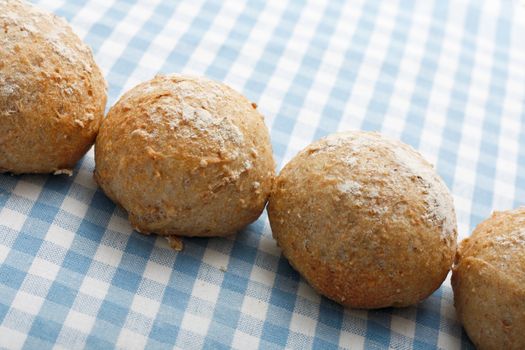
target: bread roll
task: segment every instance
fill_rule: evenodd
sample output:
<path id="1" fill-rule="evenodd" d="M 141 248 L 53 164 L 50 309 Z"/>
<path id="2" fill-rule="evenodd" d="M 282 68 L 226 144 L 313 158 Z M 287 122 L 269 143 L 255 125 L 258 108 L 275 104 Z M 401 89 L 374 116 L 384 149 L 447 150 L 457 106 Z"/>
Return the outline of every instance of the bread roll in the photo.
<path id="1" fill-rule="evenodd" d="M 24 2 L 15 0 L 0 0 L 0 172 L 29 173 L 69 172 L 93 144 L 103 117 L 106 100 L 106 88 L 105 81 L 93 58 L 91 51 L 74 33 L 65 21 L 51 14 L 46 13 Z"/>
<path id="2" fill-rule="evenodd" d="M 286 165 L 277 178 L 270 198 L 268 211 L 274 237 L 290 262 L 318 292 L 348 307 L 365 308 L 414 305 L 428 296 L 440 286 L 450 269 L 456 249 L 456 220 L 452 199 L 445 185 L 431 166 L 414 150 L 401 142 L 388 139 L 376 133 L 355 131 L 335 134 L 314 143 L 302 151 Z"/>
<path id="3" fill-rule="evenodd" d="M 95 178 L 107 195 L 128 210 L 130 222 L 140 232 L 167 235 L 194 236 L 221 236 L 234 233 L 258 218 L 266 203 L 274 175 L 274 166 L 269 135 L 262 116 L 247 99 L 232 89 L 220 83 L 201 78 L 177 75 L 157 76 L 153 80 L 140 84 L 125 94 L 111 109 L 101 128 L 95 147 L 96 161 Z"/>
<path id="4" fill-rule="evenodd" d="M 488 219 L 479 224 L 470 237 L 462 241 L 459 247 L 455 264 L 453 270 L 452 282 L 455 304 L 458 316 L 470 338 L 478 349 L 525 349 L 525 207 L 503 212 L 496 212 Z"/>

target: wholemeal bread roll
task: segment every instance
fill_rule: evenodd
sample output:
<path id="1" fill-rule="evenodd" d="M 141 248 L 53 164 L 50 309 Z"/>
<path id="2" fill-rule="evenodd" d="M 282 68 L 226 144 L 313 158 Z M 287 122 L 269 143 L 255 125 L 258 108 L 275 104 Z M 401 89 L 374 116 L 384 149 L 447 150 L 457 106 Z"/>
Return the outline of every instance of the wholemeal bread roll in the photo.
<path id="1" fill-rule="evenodd" d="M 92 145 L 103 117 L 106 100 L 106 87 L 104 79 L 93 58 L 91 51 L 74 33 L 65 21 L 53 15 L 41 11 L 31 5 L 15 0 L 0 0 L 0 172 L 29 173 L 69 172 Z"/>
<path id="2" fill-rule="evenodd" d="M 247 99 L 232 89 L 220 83 L 202 78 L 176 75 L 159 76 L 130 90 L 112 107 L 102 126 L 95 145 L 96 163 L 95 178 L 107 195 L 126 209 L 133 226 L 142 233 L 156 233 L 164 235 L 197 236 L 221 236 L 234 233 L 258 218 L 264 207 L 271 188 L 274 172 L 274 164 L 269 136 L 263 117 Z"/>
<path id="3" fill-rule="evenodd" d="M 332 135 L 312 144 L 302 151 L 286 165 L 277 178 L 270 198 L 268 211 L 274 237 L 290 262 L 317 291 L 331 299 L 346 306 L 360 308 L 377 308 L 415 304 L 425 298 L 439 287 L 445 278 L 452 264 L 456 247 L 456 222 L 452 199 L 445 185 L 432 168 L 417 152 L 403 143 L 385 138 L 374 132 L 346 132 Z"/>
<path id="4" fill-rule="evenodd" d="M 525 207 L 503 212 L 496 212 L 488 219 L 478 225 L 470 237 L 462 241 L 458 250 L 455 264 L 453 270 L 452 283 L 457 314 L 470 338 L 478 349 L 525 349 Z"/>

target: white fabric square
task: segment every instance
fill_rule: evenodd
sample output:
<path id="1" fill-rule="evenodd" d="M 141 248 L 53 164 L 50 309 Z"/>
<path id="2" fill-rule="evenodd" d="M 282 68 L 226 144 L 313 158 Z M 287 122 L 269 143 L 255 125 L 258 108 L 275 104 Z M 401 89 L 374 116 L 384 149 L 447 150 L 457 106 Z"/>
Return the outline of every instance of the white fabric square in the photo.
<path id="1" fill-rule="evenodd" d="M 22 228 L 27 217 L 27 216 L 14 210 L 5 207 L 0 210 L 0 225 L 8 227 L 16 231 L 20 231 Z"/>
<path id="2" fill-rule="evenodd" d="M 11 305 L 14 308 L 29 314 L 32 315 L 37 315 L 44 301 L 44 299 L 38 296 L 28 293 L 24 291 L 18 291 Z"/>
<path id="3" fill-rule="evenodd" d="M 30 274 L 44 278 L 50 281 L 54 281 L 61 267 L 47 260 L 37 257 L 35 257 L 28 271 Z"/>
<path id="4" fill-rule="evenodd" d="M 161 303 L 155 300 L 136 294 L 133 298 L 131 306 L 131 310 L 146 316 L 152 319 L 154 319 L 160 307 Z"/>

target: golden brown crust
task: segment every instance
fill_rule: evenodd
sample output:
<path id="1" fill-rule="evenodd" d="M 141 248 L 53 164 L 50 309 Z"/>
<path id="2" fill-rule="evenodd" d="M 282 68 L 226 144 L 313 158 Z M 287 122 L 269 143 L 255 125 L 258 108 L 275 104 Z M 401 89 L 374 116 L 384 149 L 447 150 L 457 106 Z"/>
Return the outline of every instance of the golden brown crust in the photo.
<path id="1" fill-rule="evenodd" d="M 365 132 L 348 132 L 333 135 L 310 145 L 287 164 L 276 179 L 269 202 L 268 210 L 274 237 L 291 263 L 308 281 L 320 293 L 346 306 L 362 308 L 374 308 L 409 305 L 419 302 L 439 287 L 450 269 L 456 248 L 456 223 L 452 200 L 445 186 L 428 163 L 415 151 L 402 143 L 384 138 L 378 134 Z"/>
<path id="2" fill-rule="evenodd" d="M 479 224 L 470 237 L 462 241 L 458 250 L 452 276 L 452 282 L 457 313 L 467 333 L 478 349 L 525 349 L 525 276 L 525 207 L 503 212 L 496 212 L 488 219 Z"/>
<path id="3" fill-rule="evenodd" d="M 95 178 L 106 193 L 128 211 L 130 220 L 139 231 L 171 235 L 194 236 L 215 236 L 232 234 L 258 218 L 263 209 L 270 191 L 275 167 L 272 155 L 269 135 L 262 116 L 246 98 L 225 85 L 202 78 L 176 75 L 156 77 L 129 90 L 111 109 L 101 128 L 95 147 L 96 161 Z"/>
<path id="4" fill-rule="evenodd" d="M 2 121 L 0 128 L 0 172 L 27 173 L 48 173 L 73 168 L 75 164 L 93 144 L 104 114 L 106 99 L 106 88 L 105 81 L 93 58 L 91 51 L 74 33 L 65 21 L 53 15 L 41 11 L 33 6 L 17 0 L 1 0 L 0 5 L 0 117 Z"/>

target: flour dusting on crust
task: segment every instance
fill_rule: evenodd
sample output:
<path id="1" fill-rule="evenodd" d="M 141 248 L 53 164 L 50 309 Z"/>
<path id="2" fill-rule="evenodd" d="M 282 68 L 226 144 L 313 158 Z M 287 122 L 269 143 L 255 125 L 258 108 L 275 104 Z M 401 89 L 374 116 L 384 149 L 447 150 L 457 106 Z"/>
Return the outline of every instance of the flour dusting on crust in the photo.
<path id="1" fill-rule="evenodd" d="M 80 65 L 86 70 L 91 71 L 91 67 L 85 59 L 84 55 L 91 55 L 91 51 L 88 46 L 79 40 L 72 42 L 69 40 L 73 35 L 71 28 L 65 20 L 53 14 L 46 13 L 34 6 L 28 6 L 20 1 L 9 1 L 6 12 L 0 15 L 0 23 L 3 23 L 5 30 L 9 31 L 10 35 L 2 36 L 6 39 L 14 35 L 18 36 L 21 40 L 28 40 L 27 38 L 31 36 L 36 36 L 45 40 L 53 49 L 56 53 L 73 65 Z M 0 37 L 0 41 L 3 47 L 12 49 L 14 45 L 19 45 L 17 41 L 10 39 L 6 41 Z M 23 13 L 19 10 L 18 7 L 23 7 Z"/>
<path id="2" fill-rule="evenodd" d="M 456 223 L 452 199 L 449 194 L 446 186 L 429 163 L 424 160 L 420 154 L 411 147 L 396 140 L 386 138 L 376 133 L 358 132 L 349 132 L 329 135 L 323 142 L 315 144 L 305 150 L 306 152 L 315 153 L 334 152 L 342 147 L 349 152 L 339 160 L 351 169 L 360 162 L 368 162 L 369 160 L 361 158 L 365 151 L 370 157 L 376 149 L 386 149 L 391 151 L 394 168 L 385 171 L 398 171 L 398 176 L 389 177 L 389 181 L 393 181 L 393 186 L 399 188 L 403 186 L 400 181 L 411 179 L 417 187 L 422 189 L 423 198 L 426 208 L 426 212 L 421 219 L 437 227 L 441 227 L 441 239 L 455 237 L 456 231 Z M 336 186 L 341 193 L 351 195 L 353 202 L 359 205 L 369 205 L 372 212 L 381 215 L 387 213 L 389 208 L 379 205 L 381 195 L 380 190 L 383 185 L 377 184 L 368 184 L 364 186 L 353 179 L 341 178 Z M 400 203 L 396 209 L 399 214 L 403 214 L 406 205 Z M 385 169 L 373 169 L 379 171 Z"/>
<path id="3" fill-rule="evenodd" d="M 124 98 L 129 100 L 139 98 L 144 94 L 158 95 L 158 100 L 148 109 L 147 114 L 153 125 L 167 125 L 173 132 L 174 137 L 194 140 L 204 137 L 218 145 L 220 151 L 225 154 L 231 159 L 235 159 L 239 156 L 239 152 L 244 144 L 244 136 L 241 130 L 226 116 L 217 116 L 216 105 L 220 99 L 225 97 L 224 91 L 218 86 L 207 84 L 204 89 L 200 86 L 204 81 L 195 80 L 187 81 L 180 77 L 175 83 L 168 76 L 163 79 L 157 79 L 130 91 Z M 137 129 L 132 133 L 149 138 L 155 138 L 160 135 L 154 127 L 152 131 Z M 251 167 L 250 162 L 244 164 L 247 170 Z"/>
<path id="4" fill-rule="evenodd" d="M 454 212 L 453 203 L 448 193 L 446 186 L 435 172 L 431 165 L 427 162 L 413 149 L 409 146 L 388 140 L 394 146 L 391 148 L 400 164 L 404 170 L 406 175 L 420 180 L 422 185 L 425 189 L 425 202 L 427 206 L 427 213 L 424 219 L 431 222 L 435 225 L 442 227 L 441 236 L 442 238 L 455 236 L 456 222 L 453 216 Z"/>

